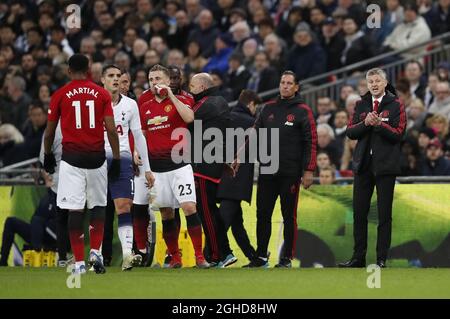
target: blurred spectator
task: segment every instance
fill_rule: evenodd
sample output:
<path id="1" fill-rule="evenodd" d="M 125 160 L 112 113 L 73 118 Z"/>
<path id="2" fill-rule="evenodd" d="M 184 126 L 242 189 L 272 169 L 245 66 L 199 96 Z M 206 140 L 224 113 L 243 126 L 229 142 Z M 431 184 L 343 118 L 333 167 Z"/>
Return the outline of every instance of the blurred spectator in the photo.
<path id="1" fill-rule="evenodd" d="M 1 124 L 0 127 L 0 167 L 6 166 L 3 163 L 3 158 L 8 155 L 8 151 L 18 145 L 24 142 L 24 138 L 20 131 L 13 125 L 8 123 L 6 124 Z M 7 163 L 11 162 L 7 158 Z"/>
<path id="2" fill-rule="evenodd" d="M 43 105 L 46 110 L 48 110 L 49 106 L 50 99 L 52 92 L 52 91 L 49 86 L 50 85 L 45 84 L 41 84 L 39 87 L 38 94 L 38 99 Z"/>
<path id="3" fill-rule="evenodd" d="M 431 30 L 432 36 L 434 36 L 445 33 L 450 31 L 450 1 L 446 0 L 439 0 L 433 4 L 433 6 L 424 16 Z"/>
<path id="4" fill-rule="evenodd" d="M 270 17 L 268 10 L 262 5 L 252 11 L 249 11 L 252 17 L 252 23 L 251 23 L 253 27 L 252 32 L 254 33 L 258 33 L 261 37 L 262 35 L 261 39 L 264 39 L 264 34 L 266 35 L 272 33 L 275 29 L 274 23 L 272 19 Z M 261 28 L 265 29 L 266 30 L 261 30 Z"/>
<path id="5" fill-rule="evenodd" d="M 340 170 L 343 171 L 352 170 L 352 163 L 353 153 L 355 149 L 357 142 L 357 140 L 352 140 L 348 138 L 345 138 L 344 145 L 343 154 L 342 154 Z"/>
<path id="6" fill-rule="evenodd" d="M 131 55 L 133 50 L 133 47 L 134 43 L 138 38 L 137 30 L 133 28 L 129 27 L 130 28 L 126 28 L 124 35 L 122 39 L 122 46 L 121 50 L 129 55 Z"/>
<path id="7" fill-rule="evenodd" d="M 46 126 L 47 116 L 47 112 L 42 104 L 38 101 L 34 101 L 30 106 L 28 113 L 28 118 L 25 122 L 23 129 L 24 142 L 16 145 L 8 150 L 3 159 L 3 165 L 6 166 L 22 161 L 33 158 L 38 157 L 39 155 L 42 138 Z"/>
<path id="8" fill-rule="evenodd" d="M 317 111 L 315 115 L 316 123 L 319 124 L 328 124 L 333 127 L 334 121 L 334 115 L 331 108 L 331 99 L 328 97 L 318 97 L 317 101 L 317 105 L 316 107 Z"/>
<path id="9" fill-rule="evenodd" d="M 182 70 L 184 69 L 184 56 L 183 52 L 177 49 L 172 49 L 168 52 L 167 61 L 167 65 L 174 65 L 178 67 Z"/>
<path id="10" fill-rule="evenodd" d="M 275 34 L 273 33 L 266 36 L 264 40 L 264 50 L 268 55 L 270 63 L 279 73 L 285 68 L 285 60 L 286 60 L 283 49 L 281 39 Z"/>
<path id="11" fill-rule="evenodd" d="M 333 185 L 336 179 L 336 172 L 335 168 L 331 166 L 328 166 L 321 169 L 320 168 L 319 177 L 319 184 L 322 185 Z"/>
<path id="12" fill-rule="evenodd" d="M 297 28 L 294 35 L 295 46 L 289 51 L 286 65 L 286 69 L 293 70 L 296 74 L 298 79 L 300 80 L 315 76 L 326 72 L 326 53 L 313 37 L 312 31 L 310 29 L 307 24 L 300 24 Z"/>
<path id="13" fill-rule="evenodd" d="M 355 90 L 353 86 L 348 84 L 344 84 L 340 89 L 339 99 L 338 104 L 339 108 L 343 108 L 346 106 L 346 102 L 347 98 L 350 94 L 356 94 Z M 348 110 L 350 115 L 354 113 L 349 111 L 351 110 Z"/>
<path id="14" fill-rule="evenodd" d="M 226 32 L 229 29 L 230 25 L 230 17 L 232 10 L 237 4 L 235 0 L 218 0 L 217 3 L 217 10 L 214 10 L 214 15 L 215 21 L 217 21 L 218 26 L 222 32 Z"/>
<path id="15" fill-rule="evenodd" d="M 318 7 L 320 7 L 326 16 L 331 16 L 332 13 L 336 10 L 337 6 L 337 0 L 317 0 L 316 2 Z"/>
<path id="16" fill-rule="evenodd" d="M 274 33 L 275 28 L 272 19 L 268 17 L 261 20 L 257 27 L 257 34 L 256 38 L 260 44 L 264 44 L 264 41 L 266 37 L 270 34 Z"/>
<path id="17" fill-rule="evenodd" d="M 410 89 L 410 85 L 407 79 L 405 78 L 401 78 L 399 79 L 398 79 L 395 86 L 399 99 L 402 101 L 404 105 L 409 105 L 411 101 L 412 97 Z"/>
<path id="18" fill-rule="evenodd" d="M 190 34 L 194 27 L 194 23 L 191 21 L 189 19 L 187 12 L 183 10 L 179 10 L 175 13 L 176 25 L 176 29 L 174 33 L 169 35 L 167 40 L 170 47 L 175 48 L 185 51 L 188 40 Z"/>
<path id="19" fill-rule="evenodd" d="M 345 149 L 344 148 L 344 142 L 346 137 L 346 133 L 347 125 L 349 121 L 349 116 L 347 111 L 345 110 L 337 110 L 334 116 L 334 121 L 333 125 L 335 136 L 335 138 L 336 142 L 341 150 Z"/>
<path id="20" fill-rule="evenodd" d="M 321 39 L 321 46 L 325 49 L 327 56 L 327 70 L 331 71 L 332 70 L 340 68 L 342 66 L 341 59 L 342 53 L 346 46 L 346 43 L 343 34 L 339 30 L 334 19 L 330 17 L 324 21 L 322 26 Z"/>
<path id="21" fill-rule="evenodd" d="M 149 70 L 151 67 L 157 64 L 160 64 L 160 56 L 159 56 L 157 51 L 153 49 L 150 49 L 145 52 L 144 59 L 143 67 Z"/>
<path id="22" fill-rule="evenodd" d="M 346 100 L 345 103 L 345 109 L 350 117 L 352 117 L 354 113 L 355 107 L 357 102 L 361 100 L 361 96 L 358 95 L 354 93 L 352 93 L 348 95 Z"/>
<path id="23" fill-rule="evenodd" d="M 317 166 L 315 174 L 315 176 L 319 176 L 320 171 L 324 168 L 329 167 L 332 165 L 330 158 L 327 152 L 323 151 L 319 151 L 317 154 Z"/>
<path id="24" fill-rule="evenodd" d="M 346 10 L 348 15 L 349 16 L 354 20 L 357 25 L 358 29 L 366 22 L 366 16 L 365 11 L 362 5 L 352 0 L 338 0 L 338 8 L 341 8 Z"/>
<path id="25" fill-rule="evenodd" d="M 169 28 L 168 17 L 165 13 L 158 11 L 157 11 L 153 13 L 152 14 L 150 18 L 150 29 L 147 38 L 150 38 L 155 36 L 159 36 L 164 39 L 166 40 L 168 36 Z"/>
<path id="26" fill-rule="evenodd" d="M 437 72 L 431 72 L 428 77 L 428 79 L 427 86 L 425 90 L 424 101 L 427 111 L 434 100 L 436 95 L 436 86 L 439 81 L 439 77 Z"/>
<path id="27" fill-rule="evenodd" d="M 344 18 L 343 25 L 344 37 L 346 45 L 342 52 L 341 61 L 342 65 L 350 65 L 361 61 L 369 58 L 375 55 L 375 50 L 374 43 L 371 37 L 367 35 L 360 29 L 354 17 L 348 16 Z M 366 69 L 367 65 L 362 68 Z"/>
<path id="28" fill-rule="evenodd" d="M 417 139 L 419 148 L 422 155 L 423 153 L 423 156 L 426 152 L 427 147 L 431 140 L 433 140 L 436 136 L 436 134 L 433 129 L 432 129 L 428 127 L 423 127 L 419 130 L 419 134 Z"/>
<path id="29" fill-rule="evenodd" d="M 450 62 L 446 61 L 444 61 L 440 63 L 439 64 L 436 71 L 438 74 L 440 82 L 441 81 L 450 81 Z"/>
<path id="30" fill-rule="evenodd" d="M 15 127 L 20 128 L 22 127 L 27 118 L 28 108 L 30 104 L 31 100 L 30 96 L 25 92 L 26 86 L 25 81 L 22 77 L 18 76 L 13 76 L 7 85 L 7 90 L 8 96 L 2 101 L 0 101 L 0 110 L 1 118 L 3 123 L 12 123 Z"/>
<path id="31" fill-rule="evenodd" d="M 68 61 L 68 57 L 67 53 L 63 52 L 63 49 L 61 45 L 57 43 L 50 43 L 48 49 L 48 58 L 51 59 L 52 65 L 56 66 L 67 62 Z"/>
<path id="32" fill-rule="evenodd" d="M 410 103 L 406 108 L 407 120 L 407 126 L 406 128 L 408 132 L 411 129 L 418 129 L 424 125 L 424 123 L 427 113 L 424 104 L 422 100 L 417 98 L 413 98 Z"/>
<path id="33" fill-rule="evenodd" d="M 246 41 L 251 37 L 251 31 L 249 26 L 247 22 L 245 21 L 241 21 L 231 26 L 229 30 L 232 35 L 233 39 L 233 40 L 236 44 L 234 51 L 234 53 L 243 54 L 243 46 Z"/>
<path id="34" fill-rule="evenodd" d="M 278 71 L 269 64 L 269 59 L 267 53 L 263 51 L 256 53 L 255 57 L 252 74 L 247 84 L 247 88 L 254 91 L 258 93 L 267 91 L 278 87 L 279 79 L 279 75 Z"/>
<path id="35" fill-rule="evenodd" d="M 420 161 L 421 155 L 420 150 L 418 146 L 417 140 L 408 135 L 401 145 L 401 152 L 399 160 L 400 161 L 401 175 L 406 176 L 415 176 L 420 175 Z"/>
<path id="36" fill-rule="evenodd" d="M 21 61 L 22 75 L 26 82 L 26 90 L 33 90 L 34 87 L 35 89 L 37 77 L 36 70 L 37 72 L 37 62 L 31 54 L 24 54 L 22 57 Z"/>
<path id="37" fill-rule="evenodd" d="M 400 0 L 387 0 L 386 3 L 387 10 L 385 15 L 388 20 L 395 25 L 398 25 L 403 22 L 404 18 L 404 10 L 400 3 Z"/>
<path id="38" fill-rule="evenodd" d="M 234 100 L 233 95 L 233 93 L 230 88 L 226 87 L 223 73 L 220 72 L 216 70 L 211 70 L 210 73 L 212 79 L 214 84 L 214 87 L 216 87 L 220 95 L 224 97 L 228 102 L 230 102 Z"/>
<path id="39" fill-rule="evenodd" d="M 229 19 L 230 27 L 234 25 L 239 22 L 243 22 L 248 21 L 248 17 L 246 12 L 244 9 L 235 7 L 237 8 L 230 9 Z"/>
<path id="40" fill-rule="evenodd" d="M 202 4 L 201 6 L 200 0 L 186 0 L 185 3 L 186 10 L 188 17 L 189 21 L 193 22 L 197 22 L 196 21 L 200 13 L 203 9 Z"/>
<path id="41" fill-rule="evenodd" d="M 153 36 L 150 40 L 150 48 L 156 50 L 159 56 L 161 63 L 166 64 L 167 58 L 167 57 L 169 50 L 166 41 L 160 36 Z"/>
<path id="42" fill-rule="evenodd" d="M 420 62 L 416 60 L 412 60 L 406 64 L 405 72 L 405 76 L 409 83 L 411 95 L 412 99 L 416 97 L 424 100 L 425 94 L 426 84 L 423 77 L 423 67 Z"/>
<path id="43" fill-rule="evenodd" d="M 229 67 L 228 72 L 228 86 L 232 92 L 233 100 L 237 99 L 243 89 L 247 88 L 247 84 L 251 76 L 250 72 L 243 63 L 243 56 L 235 53 L 230 56 L 228 63 Z"/>
<path id="44" fill-rule="evenodd" d="M 121 51 L 119 52 L 117 52 L 114 59 L 114 64 L 122 70 L 129 71 L 130 69 L 131 63 L 129 55 Z"/>
<path id="45" fill-rule="evenodd" d="M 317 127 L 318 147 L 318 151 L 326 152 L 329 156 L 332 164 L 336 167 L 340 167 L 340 161 L 342 154 L 343 150 L 339 149 L 339 145 L 336 143 L 335 138 L 334 132 L 330 125 L 326 124 L 318 124 Z"/>
<path id="46" fill-rule="evenodd" d="M 93 81 L 94 82 L 99 85 L 102 85 L 101 80 L 102 75 L 103 67 L 102 63 L 98 62 L 91 64 L 91 77 Z"/>
<path id="47" fill-rule="evenodd" d="M 450 93 L 449 82 L 438 82 L 436 85 L 436 96 L 428 111 L 429 113 L 434 114 L 438 114 L 442 115 L 450 121 Z"/>
<path id="48" fill-rule="evenodd" d="M 432 129 L 433 129 L 436 134 L 437 138 L 443 143 L 443 147 L 445 151 L 446 151 L 450 150 L 450 143 L 449 126 L 449 122 L 447 118 L 442 115 L 438 114 L 436 114 L 426 120 L 426 125 Z"/>
<path id="49" fill-rule="evenodd" d="M 248 38 L 244 43 L 242 48 L 242 52 L 244 59 L 244 64 L 249 71 L 253 66 L 255 55 L 258 50 L 258 45 L 257 41 L 253 38 Z"/>
<path id="50" fill-rule="evenodd" d="M 357 88 L 358 94 L 362 96 L 366 94 L 368 92 L 367 81 L 365 77 L 363 77 L 358 81 Z"/>
<path id="51" fill-rule="evenodd" d="M 321 8 L 317 7 L 312 7 L 310 10 L 309 14 L 311 27 L 312 31 L 317 35 L 320 35 L 322 32 L 322 26 L 325 21 L 327 17 L 323 12 Z"/>
<path id="52" fill-rule="evenodd" d="M 132 69 L 134 69 L 140 66 L 144 61 L 144 56 L 147 50 L 148 50 L 148 46 L 147 42 L 142 39 L 138 38 L 134 43 L 133 46 L 131 60 L 130 65 Z M 128 70 L 130 69 L 125 69 Z"/>
<path id="53" fill-rule="evenodd" d="M 424 15 L 431 9 L 433 0 L 416 0 L 416 2 L 418 6 L 419 9 L 418 10 L 419 14 Z"/>
<path id="54" fill-rule="evenodd" d="M 201 49 L 199 44 L 197 41 L 193 40 L 189 42 L 187 48 L 187 55 L 185 59 L 185 67 L 186 73 L 197 73 L 201 72 L 201 71 L 208 62 L 208 60 L 203 57 L 201 53 Z"/>
<path id="55" fill-rule="evenodd" d="M 286 41 L 289 48 L 293 45 L 294 34 L 298 25 L 304 20 L 303 15 L 303 9 L 300 7 L 292 7 L 289 11 L 288 15 L 286 19 L 279 23 L 276 29 L 276 34 Z"/>
<path id="56" fill-rule="evenodd" d="M 402 50 L 428 40 L 431 38 L 431 32 L 423 17 L 419 16 L 417 6 L 414 1 L 410 1 L 404 5 L 404 21 L 396 27 L 390 35 L 386 39 L 383 44 L 385 46 L 393 50 Z M 424 52 L 427 48 L 419 48 L 412 51 L 401 54 L 402 57 L 406 58 L 410 58 L 417 54 Z"/>
<path id="57" fill-rule="evenodd" d="M 210 59 L 203 69 L 204 72 L 208 72 L 214 70 L 224 73 L 228 70 L 228 62 L 229 58 L 233 51 L 232 44 L 232 40 L 229 35 L 230 34 L 223 33 L 215 39 L 215 53 Z"/>
<path id="58" fill-rule="evenodd" d="M 208 58 L 213 55 L 214 49 L 214 45 L 213 47 L 214 40 L 218 37 L 220 32 L 218 28 L 213 25 L 213 16 L 210 10 L 205 9 L 200 12 L 198 19 L 198 26 L 194 29 L 192 31 L 189 37 L 189 41 L 193 40 L 197 41 L 200 45 L 202 53 L 205 58 Z"/>
<path id="59" fill-rule="evenodd" d="M 435 138 L 428 144 L 426 152 L 426 156 L 422 164 L 420 172 L 424 176 L 450 176 L 450 160 L 445 158 L 443 155 L 442 145 L 439 140 Z"/>
<path id="60" fill-rule="evenodd" d="M 135 71 L 134 78 L 133 87 L 141 87 L 145 89 L 147 89 L 149 88 L 147 72 L 145 69 L 139 68 Z"/>

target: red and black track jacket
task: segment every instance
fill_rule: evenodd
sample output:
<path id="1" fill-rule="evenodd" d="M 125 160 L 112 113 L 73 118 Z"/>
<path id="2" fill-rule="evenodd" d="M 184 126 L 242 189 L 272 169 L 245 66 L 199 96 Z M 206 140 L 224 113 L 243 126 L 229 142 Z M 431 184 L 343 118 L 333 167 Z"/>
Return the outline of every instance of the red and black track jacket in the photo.
<path id="1" fill-rule="evenodd" d="M 298 95 L 291 99 L 280 99 L 279 97 L 275 100 L 268 102 L 263 109 L 255 124 L 255 129 L 264 128 L 268 128 L 267 144 L 270 155 L 271 128 L 279 128 L 279 168 L 276 176 L 292 176 L 301 177 L 304 171 L 314 171 L 316 166 L 317 135 L 315 122 L 313 114 L 309 106 L 304 103 Z M 269 166 L 269 164 L 265 164 L 260 162 L 261 166 Z M 258 132 L 259 139 L 263 136 Z M 259 177 L 265 177 L 262 173 Z"/>
<path id="2" fill-rule="evenodd" d="M 364 125 L 364 121 L 367 115 L 373 110 L 372 103 L 372 97 L 370 92 L 363 96 L 361 101 L 356 104 L 354 114 L 348 127 L 346 133 L 349 138 L 354 140 L 358 140 L 353 156 L 353 172 L 357 174 L 368 169 L 370 156 L 372 156 L 373 169 L 376 175 L 397 175 L 401 173 L 400 164 L 400 156 L 401 154 L 400 143 L 404 135 L 406 124 L 406 117 L 404 105 L 397 97 L 389 92 L 386 93 L 378 107 L 378 112 L 382 117 L 381 125 L 373 127 Z M 372 155 L 369 154 L 372 149 Z"/>

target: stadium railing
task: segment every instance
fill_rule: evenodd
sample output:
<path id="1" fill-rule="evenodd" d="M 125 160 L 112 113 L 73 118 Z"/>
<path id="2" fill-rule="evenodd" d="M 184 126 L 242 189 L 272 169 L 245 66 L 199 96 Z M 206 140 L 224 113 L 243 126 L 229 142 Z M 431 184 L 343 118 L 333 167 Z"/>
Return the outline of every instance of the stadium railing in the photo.
<path id="1" fill-rule="evenodd" d="M 376 66 L 380 67 L 386 71 L 390 80 L 401 74 L 404 66 L 407 62 L 413 59 L 423 59 L 425 72 L 427 73 L 437 66 L 441 62 L 450 61 L 450 32 L 448 32 L 405 49 L 393 51 L 378 55 L 363 61 L 334 70 L 300 81 L 301 94 L 304 99 L 311 107 L 315 108 L 315 103 L 318 97 L 326 96 L 334 100 L 338 100 L 341 87 L 349 83 L 356 84 L 358 80 L 365 76 L 362 73 L 352 77 L 353 73 Z M 420 48 L 427 48 L 422 53 L 412 54 L 407 58 L 400 58 L 394 62 L 387 64 L 382 63 L 389 58 L 395 57 L 405 53 L 409 53 Z M 259 96 L 265 101 L 276 96 L 279 91 L 278 87 L 271 90 L 260 93 Z M 228 104 L 231 107 L 236 106 L 237 100 Z M 314 83 L 324 83 L 317 85 Z"/>

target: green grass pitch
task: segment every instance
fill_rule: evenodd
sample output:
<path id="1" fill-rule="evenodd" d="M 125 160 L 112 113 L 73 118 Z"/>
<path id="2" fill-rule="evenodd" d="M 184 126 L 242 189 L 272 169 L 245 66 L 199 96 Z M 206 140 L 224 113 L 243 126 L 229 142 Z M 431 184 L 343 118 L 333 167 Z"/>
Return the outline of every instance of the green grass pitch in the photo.
<path id="1" fill-rule="evenodd" d="M 244 298 L 366 298 L 450 298 L 450 272 L 446 269 L 381 269 L 380 288 L 367 288 L 367 279 L 370 274 L 364 269 L 339 269 L 335 268 L 321 269 L 244 269 L 240 268 L 220 269 L 134 269 L 129 272 L 123 272 L 117 267 L 108 268 L 106 274 L 102 275 L 91 273 L 81 276 L 81 288 L 67 289 L 66 282 L 69 274 L 63 269 L 55 268 L 27 269 L 19 267 L 0 268 L 0 298 L 172 298 L 231 298 L 235 299 Z"/>

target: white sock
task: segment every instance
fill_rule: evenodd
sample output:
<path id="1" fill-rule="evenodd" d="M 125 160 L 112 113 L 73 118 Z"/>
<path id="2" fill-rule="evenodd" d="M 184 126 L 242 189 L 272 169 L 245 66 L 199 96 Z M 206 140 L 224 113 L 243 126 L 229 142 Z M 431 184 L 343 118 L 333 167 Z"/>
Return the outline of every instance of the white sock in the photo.
<path id="1" fill-rule="evenodd" d="M 75 266 L 76 268 L 80 268 L 81 266 L 85 266 L 85 262 L 83 261 L 77 261 L 76 263 L 75 261 Z"/>
<path id="2" fill-rule="evenodd" d="M 133 241 L 133 227 L 130 225 L 126 225 L 122 226 L 118 226 L 118 232 L 119 238 L 121 243 L 123 256 L 129 255 L 132 253 Z"/>

